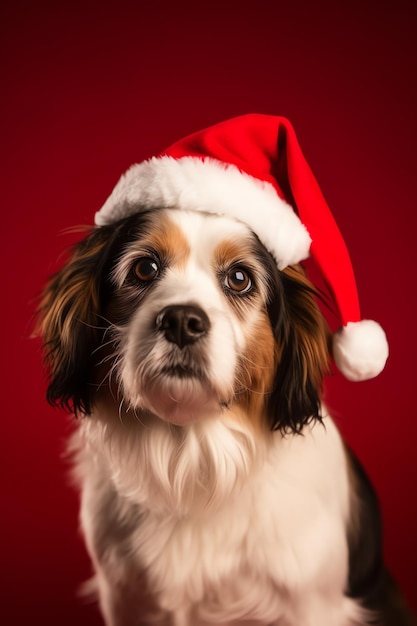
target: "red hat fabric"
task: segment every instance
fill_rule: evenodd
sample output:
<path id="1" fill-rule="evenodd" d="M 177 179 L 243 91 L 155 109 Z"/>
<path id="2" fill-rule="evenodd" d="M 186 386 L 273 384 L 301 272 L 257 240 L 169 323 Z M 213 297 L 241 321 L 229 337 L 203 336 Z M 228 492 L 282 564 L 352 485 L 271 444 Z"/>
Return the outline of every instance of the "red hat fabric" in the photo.
<path id="1" fill-rule="evenodd" d="M 276 260 L 279 269 L 300 262 L 311 254 L 320 270 L 338 309 L 342 327 L 334 336 L 333 354 L 337 367 L 351 380 L 365 380 L 378 375 L 385 365 L 388 354 L 388 344 L 382 328 L 375 322 L 361 319 L 356 283 L 348 251 L 343 238 L 299 145 L 293 127 L 286 118 L 270 115 L 252 114 L 234 118 L 197 132 L 173 144 L 158 156 L 131 167 L 117 184 L 111 195 L 94 218 L 97 226 L 113 223 L 124 217 L 145 210 L 171 207 L 178 209 L 202 211 L 231 217 L 247 224 L 257 235 Z"/>

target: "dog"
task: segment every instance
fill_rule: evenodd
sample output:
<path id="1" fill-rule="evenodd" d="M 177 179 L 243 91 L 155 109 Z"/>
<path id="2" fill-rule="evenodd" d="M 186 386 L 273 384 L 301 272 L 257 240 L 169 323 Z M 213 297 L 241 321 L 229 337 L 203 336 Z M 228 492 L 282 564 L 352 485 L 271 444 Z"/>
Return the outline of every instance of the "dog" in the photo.
<path id="1" fill-rule="evenodd" d="M 361 626 L 378 623 L 389 626 L 412 624 L 396 587 L 383 563 L 381 522 L 377 498 L 365 472 L 341 436 L 322 399 L 323 378 L 332 366 L 332 334 L 318 304 L 319 295 L 300 262 L 281 268 L 253 228 L 230 215 L 165 205 L 154 208 L 144 205 L 109 223 L 91 228 L 78 243 L 63 268 L 48 281 L 40 306 L 40 324 L 50 376 L 47 399 L 79 416 L 70 447 L 81 496 L 80 521 L 95 573 L 90 586 L 96 592 L 106 626 L 170 625 L 175 626 Z"/>

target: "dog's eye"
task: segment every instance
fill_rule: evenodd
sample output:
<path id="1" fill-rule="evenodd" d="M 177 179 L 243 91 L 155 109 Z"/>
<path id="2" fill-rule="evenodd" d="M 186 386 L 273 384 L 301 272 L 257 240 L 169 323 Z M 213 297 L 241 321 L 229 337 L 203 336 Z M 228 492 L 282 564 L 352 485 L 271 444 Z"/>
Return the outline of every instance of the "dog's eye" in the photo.
<path id="1" fill-rule="evenodd" d="M 252 281 L 250 276 L 247 271 L 242 268 L 233 268 L 226 274 L 225 279 L 225 286 L 232 291 L 239 294 L 243 294 L 248 292 L 252 287 Z"/>
<path id="2" fill-rule="evenodd" d="M 133 271 L 136 278 L 143 282 L 150 282 L 154 280 L 159 274 L 160 269 L 159 265 L 155 259 L 151 257 L 143 257 L 136 262 L 133 268 Z"/>

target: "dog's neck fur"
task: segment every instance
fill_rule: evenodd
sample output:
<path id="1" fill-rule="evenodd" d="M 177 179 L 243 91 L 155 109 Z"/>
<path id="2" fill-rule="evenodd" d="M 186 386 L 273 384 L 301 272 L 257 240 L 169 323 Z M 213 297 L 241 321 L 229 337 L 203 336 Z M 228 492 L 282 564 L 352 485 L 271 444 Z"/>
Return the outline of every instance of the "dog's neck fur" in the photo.
<path id="1" fill-rule="evenodd" d="M 84 496 L 81 515 L 88 540 L 95 545 L 94 552 L 110 563 L 116 550 L 128 548 L 128 561 L 146 569 L 150 588 L 157 591 L 158 607 L 175 615 L 185 607 L 199 607 L 199 619 L 179 619 L 182 625 L 208 623 L 228 623 L 239 618 L 259 620 L 254 623 L 271 623 L 295 601 L 276 592 L 284 585 L 309 589 L 317 581 L 329 586 L 329 597 L 342 586 L 346 576 L 345 543 L 342 528 L 347 523 L 349 500 L 345 474 L 339 471 L 345 462 L 340 436 L 330 420 L 326 419 L 326 425 L 317 422 L 306 426 L 300 436 L 286 437 L 275 430 L 265 441 L 232 411 L 178 428 L 149 415 L 117 412 L 117 406 L 97 403 L 94 414 L 83 421 L 78 436 L 78 470 L 83 478 Z M 318 546 L 311 531 L 317 523 L 322 536 L 329 536 L 329 546 Z M 331 583 L 323 564 L 323 553 L 332 552 L 333 569 Z M 339 607 L 344 612 L 355 611 L 360 624 L 357 606 L 346 600 L 346 607 Z M 279 564 L 270 554 L 271 537 L 280 556 Z M 319 622 L 328 625 L 342 622 L 339 615 Z M 308 603 L 298 623 L 302 623 L 311 610 Z M 91 526 L 91 519 L 102 520 L 97 529 Z M 303 514 L 307 505 L 310 517 Z"/>
<path id="2" fill-rule="evenodd" d="M 204 514 L 221 506 L 229 498 L 238 492 L 265 459 L 268 445 L 268 437 L 261 437 L 248 423 L 239 407 L 219 409 L 221 414 L 177 428 L 148 413 L 126 411 L 107 401 L 98 401 L 93 415 L 86 419 L 82 430 L 90 446 L 106 456 L 106 465 L 117 491 L 131 501 L 148 508 L 179 516 Z"/>

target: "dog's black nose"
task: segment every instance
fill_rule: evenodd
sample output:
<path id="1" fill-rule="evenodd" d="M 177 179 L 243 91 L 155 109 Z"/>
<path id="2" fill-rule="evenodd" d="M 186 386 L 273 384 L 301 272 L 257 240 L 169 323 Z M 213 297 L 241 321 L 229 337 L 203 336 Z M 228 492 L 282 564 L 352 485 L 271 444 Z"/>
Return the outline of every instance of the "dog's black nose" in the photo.
<path id="1" fill-rule="evenodd" d="M 158 316 L 156 322 L 157 329 L 164 333 L 165 337 L 169 342 L 177 344 L 181 349 L 185 346 L 193 343 L 197 341 L 206 334 L 210 328 L 210 322 L 208 317 L 204 311 L 198 307 L 190 305 L 175 305 L 164 308 Z"/>

